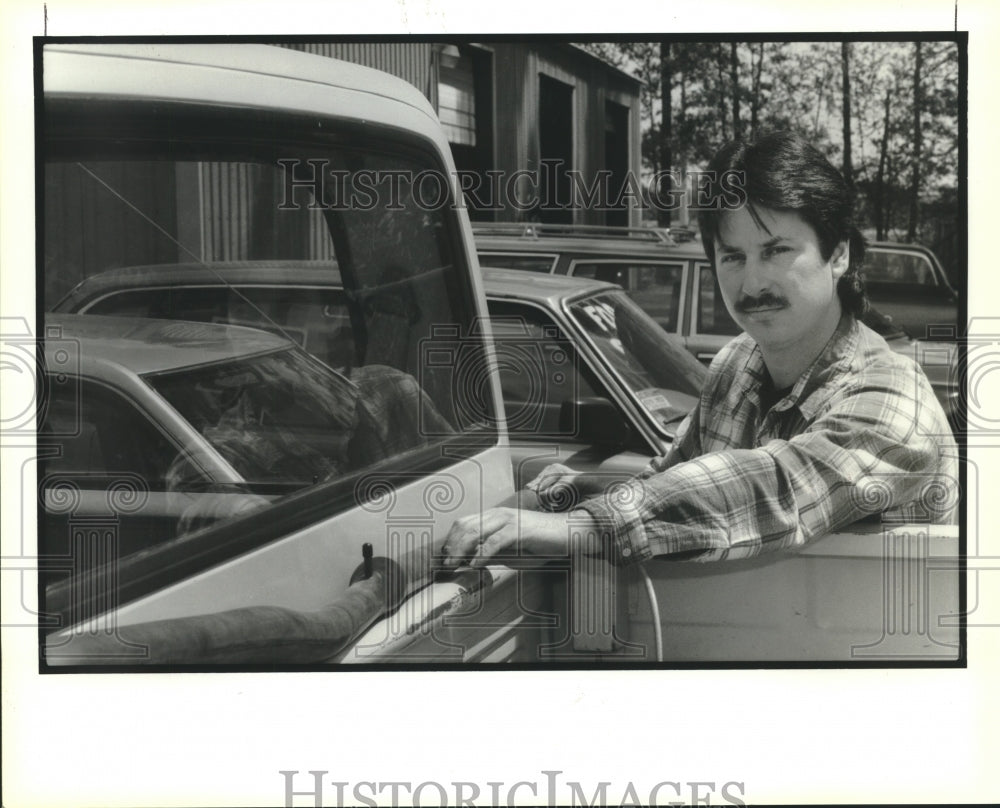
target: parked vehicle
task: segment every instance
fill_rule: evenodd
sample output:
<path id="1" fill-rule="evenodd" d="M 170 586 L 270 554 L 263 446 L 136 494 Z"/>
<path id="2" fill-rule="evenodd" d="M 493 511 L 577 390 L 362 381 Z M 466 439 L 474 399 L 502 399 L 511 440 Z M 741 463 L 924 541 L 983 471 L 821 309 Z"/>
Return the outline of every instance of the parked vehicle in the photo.
<path id="1" fill-rule="evenodd" d="M 559 456 L 583 471 L 619 471 L 627 476 L 643 469 L 652 457 L 666 453 L 681 419 L 693 408 L 706 372 L 676 337 L 666 334 L 618 286 L 600 281 L 552 276 L 525 284 L 522 272 L 484 267 L 483 278 L 512 448 L 516 483 L 519 488 L 551 461 L 551 446 L 558 446 Z M 149 266 L 114 269 L 88 278 L 55 306 L 55 311 L 220 322 L 229 321 L 291 335 L 318 359 L 350 376 L 354 349 L 345 294 L 338 270 L 309 263 L 257 262 Z"/>
<path id="2" fill-rule="evenodd" d="M 573 234 L 572 228 L 561 227 L 557 234 L 549 235 L 545 225 L 520 226 L 488 225 L 474 228 L 480 261 L 490 265 L 604 280 L 620 286 L 669 333 L 677 335 L 696 358 L 708 364 L 719 350 L 741 331 L 726 308 L 712 268 L 698 239 L 674 244 L 665 241 L 660 236 L 625 231 L 609 238 L 612 229 L 606 229 L 602 238 Z M 913 357 L 923 368 L 945 410 L 955 423 L 960 396 L 957 377 L 957 345 L 953 343 L 914 340 L 873 305 L 863 322 L 885 338 L 894 351 Z"/>
<path id="3" fill-rule="evenodd" d="M 39 438 L 61 450 L 46 463 L 40 486 L 44 513 L 42 531 L 49 552 L 68 557 L 71 522 L 117 518 L 115 542 L 104 554 L 80 555 L 73 571 L 76 575 L 110 561 L 118 562 L 232 515 L 263 507 L 286 494 L 381 461 L 376 442 L 365 439 L 375 426 L 357 385 L 319 363 L 285 339 L 247 328 L 122 317 L 49 315 L 45 325 L 60 335 L 47 343 L 47 368 L 59 365 L 56 354 L 73 345 L 77 358 L 72 374 L 52 372 L 45 378 L 48 395 Z M 49 606 L 69 593 L 53 590 Z M 69 581 L 69 570 L 59 570 L 58 580 Z M 116 514 L 112 499 L 123 505 Z"/>
<path id="4" fill-rule="evenodd" d="M 666 454 L 682 420 L 696 404 L 706 372 L 674 336 L 667 334 L 619 288 L 612 284 L 562 277 L 534 278 L 528 285 L 519 271 L 484 268 L 483 273 L 515 466 L 515 481 L 520 487 L 535 477 L 546 465 L 557 460 L 585 473 L 599 472 L 630 476 L 644 469 L 652 457 Z M 537 446 L 558 447 L 558 455 L 538 450 Z M 541 373 L 533 369 L 528 357 L 538 357 Z"/>
<path id="5" fill-rule="evenodd" d="M 624 229 L 618 228 L 583 228 L 568 226 L 495 224 L 474 226 L 477 251 L 482 265 L 524 270 L 539 273 L 592 278 L 618 284 L 668 332 L 683 336 L 680 326 L 681 304 L 685 282 L 689 274 L 688 263 L 696 258 L 701 249 L 689 244 L 676 245 L 663 231 L 651 228 Z"/>
<path id="6" fill-rule="evenodd" d="M 916 244 L 874 241 L 869 243 L 863 270 L 868 294 L 874 305 L 896 325 L 915 338 L 936 341 L 955 341 L 960 335 L 958 318 L 958 295 L 937 258 L 931 250 Z"/>

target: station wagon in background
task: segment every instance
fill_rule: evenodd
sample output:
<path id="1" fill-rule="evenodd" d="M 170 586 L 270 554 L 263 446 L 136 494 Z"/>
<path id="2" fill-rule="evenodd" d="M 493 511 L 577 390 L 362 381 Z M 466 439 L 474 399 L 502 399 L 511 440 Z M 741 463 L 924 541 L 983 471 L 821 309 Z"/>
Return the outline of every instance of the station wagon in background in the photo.
<path id="1" fill-rule="evenodd" d="M 677 335 L 697 359 L 708 364 L 721 348 L 741 331 L 725 306 L 714 272 L 698 238 L 673 237 L 656 228 L 609 228 L 548 225 L 474 225 L 480 261 L 488 265 L 598 279 L 618 284 L 669 333 Z M 949 331 L 951 340 L 929 341 L 915 339 L 882 312 L 883 300 L 894 289 L 887 284 L 873 283 L 871 296 L 875 302 L 862 321 L 886 339 L 892 349 L 913 358 L 921 365 L 953 426 L 961 422 L 955 331 Z M 954 292 L 948 286 L 931 313 L 923 312 L 939 323 L 955 322 Z M 883 252 L 877 250 L 869 261 L 882 261 Z M 930 298 L 922 292 L 911 295 L 925 301 Z M 906 303 L 911 314 L 916 308 Z"/>
<path id="2" fill-rule="evenodd" d="M 171 267 L 204 273 L 219 265 L 271 264 L 270 292 L 217 283 L 225 292 L 187 297 L 202 321 L 151 318 L 150 300 L 108 316 L 51 313 L 45 347 L 89 343 L 94 354 L 58 376 L 82 391 L 114 362 L 134 373 L 132 396 L 166 441 L 182 442 L 184 475 L 137 470 L 138 478 L 81 474 L 60 487 L 40 486 L 40 507 L 62 509 L 58 528 L 39 531 L 46 624 L 39 629 L 42 667 L 140 664 L 260 666 L 399 663 L 563 663 L 879 661 L 953 662 L 959 658 L 957 529 L 873 524 L 818 539 L 798 553 L 705 566 L 662 559 L 621 571 L 598 559 L 551 559 L 524 570 L 498 565 L 440 575 L 434 558 L 454 520 L 502 504 L 532 504 L 518 493 L 525 454 L 535 463 L 574 462 L 583 451 L 640 463 L 666 448 L 683 410 L 693 402 L 702 369 L 640 315 L 624 293 L 599 282 L 617 258 L 597 249 L 590 281 L 501 272 L 484 282 L 466 212 L 457 204 L 426 211 L 401 175 L 455 171 L 449 145 L 428 101 L 410 84 L 355 65 L 267 46 L 73 44 L 44 47 L 44 106 L 39 127 L 43 300 L 51 308 L 73 288 L 125 267 Z M 223 426 L 245 437 L 273 428 L 290 447 L 312 422 L 304 414 L 287 424 L 272 418 L 312 381 L 327 390 L 333 412 L 354 409 L 348 437 L 341 417 L 330 438 L 349 460 L 263 481 L 239 471 L 223 451 Z M 698 279 L 658 234 L 655 261 L 641 290 L 676 312 L 675 338 L 690 318 Z M 342 180 L 385 171 L 387 206 L 338 206 L 295 171 L 318 163 Z M 48 480 L 84 433 L 81 416 L 104 389 L 77 410 L 54 407 L 41 419 L 39 482 Z M 344 291 L 340 304 L 272 288 L 304 264 Z M 148 547 L 123 549 L 124 526 L 141 515 L 149 505 L 167 534 Z M 257 364 L 282 352 L 310 371 L 285 375 L 264 407 L 251 392 L 269 388 Z M 94 329 L 133 329 L 145 347 L 118 353 L 76 322 L 92 317 Z M 686 387 L 647 362 L 667 345 L 690 371 Z M 219 359 L 218 367 L 176 361 L 182 343 Z M 216 453 L 234 469 L 219 491 L 213 468 L 195 461 Z M 170 273 L 151 269 L 145 279 L 159 306 L 174 298 L 155 282 Z M 562 375 L 562 363 L 593 374 L 591 389 Z M 182 381 L 168 393 L 153 370 Z M 562 449 L 589 428 L 591 444 Z M 101 460 L 97 470 L 117 472 L 124 462 Z M 286 465 L 263 441 L 261 458 Z M 154 353 L 168 363 L 154 368 L 141 358 Z M 229 361 L 249 363 L 245 370 L 223 372 Z M 177 511 L 176 491 L 195 507 Z M 714 301 L 704 283 L 695 300 Z"/>
<path id="3" fill-rule="evenodd" d="M 955 340 L 962 334 L 958 329 L 958 296 L 940 262 L 932 251 L 920 245 L 896 242 L 873 241 L 868 244 L 863 271 L 869 297 L 882 313 L 890 318 L 893 324 L 901 328 L 914 338 L 941 341 Z"/>

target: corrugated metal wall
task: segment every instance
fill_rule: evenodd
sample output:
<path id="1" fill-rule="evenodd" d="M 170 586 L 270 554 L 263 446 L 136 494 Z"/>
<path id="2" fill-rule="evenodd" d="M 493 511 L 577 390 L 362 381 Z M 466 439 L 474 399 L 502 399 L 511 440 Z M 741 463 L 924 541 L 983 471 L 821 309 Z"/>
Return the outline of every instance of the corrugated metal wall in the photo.
<path id="1" fill-rule="evenodd" d="M 199 163 L 201 207 L 203 213 L 202 258 L 226 261 L 247 259 L 249 250 L 250 187 L 249 165 L 237 163 Z M 218 216 L 210 216 L 208 212 L 218 212 Z"/>
<path id="2" fill-rule="evenodd" d="M 435 109 L 437 92 L 436 71 L 433 66 L 436 46 L 431 43 L 410 42 L 388 43 L 344 42 L 340 43 L 294 43 L 283 46 L 289 48 L 350 62 L 378 69 L 408 81 L 428 97 Z M 431 80 L 433 74 L 436 80 Z"/>
<path id="3" fill-rule="evenodd" d="M 250 237 L 253 226 L 254 179 L 260 177 L 260 167 L 242 163 L 199 163 L 198 167 L 202 220 L 201 245 L 201 260 L 234 261 L 258 258 L 253 253 Z M 306 223 L 300 228 L 307 239 L 304 252 L 294 251 L 296 255 L 313 260 L 333 259 L 333 249 L 328 227 L 320 209 L 305 209 Z M 284 192 L 276 187 L 272 204 L 276 207 L 284 198 Z M 299 204 L 304 206 L 311 203 L 311 198 L 299 198 Z M 259 206 L 266 198 L 257 198 Z"/>
<path id="4" fill-rule="evenodd" d="M 47 307 L 53 305 L 75 285 L 88 276 L 108 268 L 141 264 L 172 263 L 190 258 L 181 254 L 177 244 L 178 212 L 175 204 L 176 188 L 173 166 L 165 162 L 149 161 L 126 166 L 110 161 L 90 161 L 89 167 L 79 162 L 54 162 L 46 166 L 44 210 L 45 266 L 44 302 Z"/>

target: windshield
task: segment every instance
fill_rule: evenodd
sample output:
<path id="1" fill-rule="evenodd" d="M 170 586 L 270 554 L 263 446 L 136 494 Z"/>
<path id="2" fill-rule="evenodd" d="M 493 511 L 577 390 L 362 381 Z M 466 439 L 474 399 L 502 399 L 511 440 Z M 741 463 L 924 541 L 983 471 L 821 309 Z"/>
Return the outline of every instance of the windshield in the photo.
<path id="1" fill-rule="evenodd" d="M 578 300 L 569 306 L 570 313 L 586 334 L 589 340 L 614 371 L 631 390 L 664 433 L 671 434 L 665 427 L 684 418 L 695 406 L 706 375 L 706 368 L 694 358 L 675 337 L 668 334 L 622 291 L 610 290 Z"/>

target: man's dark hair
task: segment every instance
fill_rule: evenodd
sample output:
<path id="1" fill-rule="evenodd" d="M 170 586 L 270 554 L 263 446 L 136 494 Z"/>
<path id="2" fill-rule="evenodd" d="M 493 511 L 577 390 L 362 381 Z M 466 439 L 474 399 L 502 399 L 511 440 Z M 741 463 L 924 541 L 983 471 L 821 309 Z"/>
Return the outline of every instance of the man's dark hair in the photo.
<path id="1" fill-rule="evenodd" d="M 828 260 L 837 244 L 846 240 L 849 244 L 849 268 L 838 281 L 837 289 L 843 308 L 859 318 L 867 311 L 868 305 L 861 271 L 865 250 L 865 242 L 855 223 L 852 194 L 842 175 L 821 152 L 801 137 L 790 132 L 773 132 L 753 141 L 733 141 L 722 147 L 708 164 L 709 187 L 713 200 L 721 203 L 721 207 L 701 211 L 699 218 L 702 242 L 710 261 L 715 262 L 714 244 L 725 211 L 735 209 L 733 188 L 737 188 L 755 221 L 763 226 L 756 209 L 760 207 L 798 214 L 816 231 L 823 259 Z"/>

